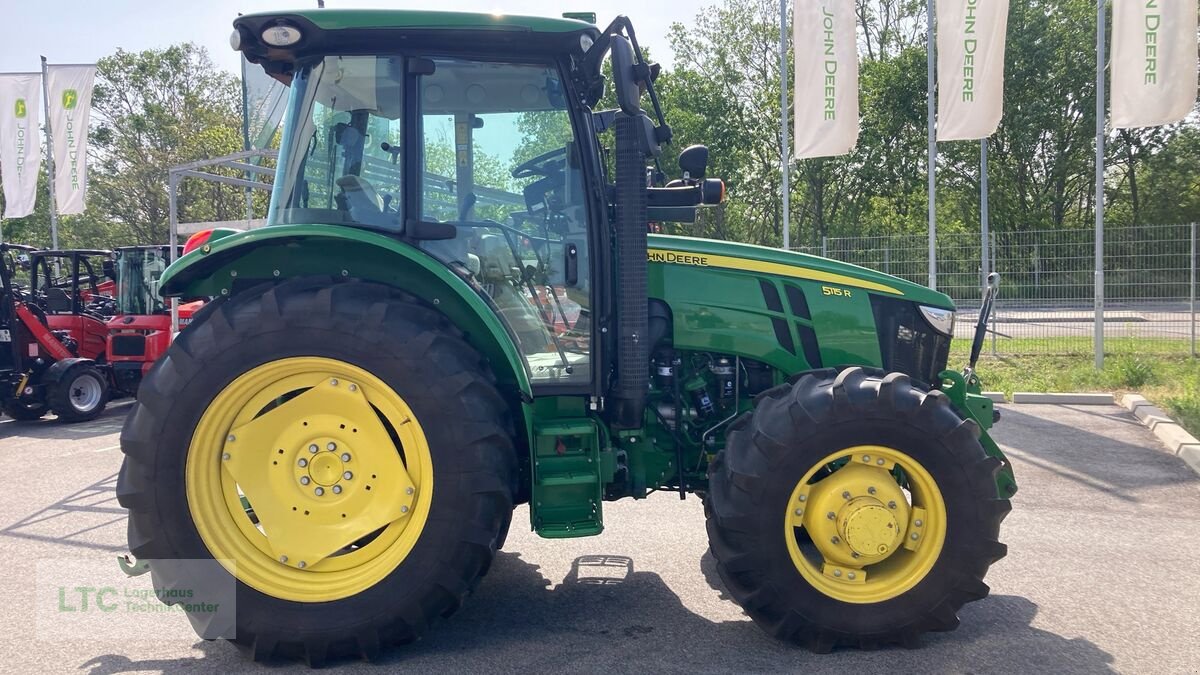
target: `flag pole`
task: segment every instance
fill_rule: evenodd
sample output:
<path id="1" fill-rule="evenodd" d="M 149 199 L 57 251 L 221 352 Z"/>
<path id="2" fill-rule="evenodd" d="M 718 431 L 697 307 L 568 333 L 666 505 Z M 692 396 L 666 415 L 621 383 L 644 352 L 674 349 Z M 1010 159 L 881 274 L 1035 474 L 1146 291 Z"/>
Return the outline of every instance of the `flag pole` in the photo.
<path id="1" fill-rule="evenodd" d="M 49 209 L 51 229 L 51 244 L 53 249 L 58 249 L 58 218 L 55 191 L 55 174 L 54 151 L 51 120 L 52 116 L 50 106 L 47 58 L 41 55 L 42 81 L 44 104 L 44 126 L 46 139 L 47 165 L 49 197 Z"/>
<path id="2" fill-rule="evenodd" d="M 1096 48 L 1097 58 L 1096 81 L 1096 129 L 1095 222 L 1094 303 L 1094 337 L 1095 369 L 1102 369 L 1104 361 L 1104 305 L 1105 291 L 1103 246 L 1104 242 L 1104 213 L 1105 207 L 1104 180 L 1105 116 L 1105 35 L 1106 23 L 1105 0 L 1097 0 L 1097 37 Z"/>
<path id="3" fill-rule="evenodd" d="M 787 0 L 780 0 L 780 22 L 779 41 L 781 103 L 780 122 L 781 152 L 782 229 L 783 245 L 785 250 L 790 249 L 790 222 L 789 215 L 790 207 L 789 162 L 789 140 L 787 126 L 788 119 L 787 54 L 788 43 L 787 38 Z"/>
<path id="4" fill-rule="evenodd" d="M 934 91 L 935 87 L 935 39 L 934 16 L 934 0 L 927 0 L 927 122 L 928 144 L 927 156 L 928 194 L 928 286 L 933 289 L 937 289 L 936 244 L 936 161 L 937 149 L 936 144 Z"/>
<path id="5" fill-rule="evenodd" d="M 988 138 L 980 139 L 981 160 L 980 203 L 981 233 L 981 288 L 986 288 L 986 280 L 990 272 L 989 243 L 989 198 L 988 175 Z"/>

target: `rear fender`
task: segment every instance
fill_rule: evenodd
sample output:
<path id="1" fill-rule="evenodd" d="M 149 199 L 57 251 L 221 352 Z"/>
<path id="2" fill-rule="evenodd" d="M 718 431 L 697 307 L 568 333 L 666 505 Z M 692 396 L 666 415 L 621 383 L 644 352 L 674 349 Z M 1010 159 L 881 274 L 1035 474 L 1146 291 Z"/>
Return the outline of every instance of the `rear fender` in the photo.
<path id="1" fill-rule="evenodd" d="M 159 283 L 163 297 L 227 296 L 264 281 L 314 275 L 329 275 L 374 282 L 397 288 L 413 295 L 441 312 L 464 333 L 465 339 L 488 360 L 502 390 L 510 394 L 515 418 L 525 421 L 525 430 L 530 429 L 528 404 L 532 399 L 529 376 L 512 335 L 480 293 L 438 260 L 415 247 L 391 237 L 361 229 L 328 225 L 279 225 L 217 237 L 217 231 L 207 244 L 178 259 L 164 273 Z"/>
<path id="2" fill-rule="evenodd" d="M 56 361 L 43 373 L 39 379 L 39 383 L 49 388 L 52 388 L 58 385 L 67 371 L 74 366 L 80 364 L 94 365 L 95 362 L 91 359 L 83 358 L 76 358 L 72 357 Z"/>

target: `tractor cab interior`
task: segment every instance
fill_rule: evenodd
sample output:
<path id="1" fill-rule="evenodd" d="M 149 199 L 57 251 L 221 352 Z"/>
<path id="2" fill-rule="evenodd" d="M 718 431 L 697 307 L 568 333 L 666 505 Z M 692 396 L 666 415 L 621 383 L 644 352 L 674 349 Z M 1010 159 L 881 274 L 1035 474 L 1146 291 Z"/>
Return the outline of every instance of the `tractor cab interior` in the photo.
<path id="1" fill-rule="evenodd" d="M 287 169 L 273 200 L 271 223 L 325 222 L 374 229 L 407 239 L 448 266 L 484 295 L 515 336 L 534 383 L 569 384 L 591 382 L 590 267 L 588 213 L 584 174 L 563 78 L 555 61 L 507 62 L 453 58 L 348 55 L 326 56 L 299 69 L 292 81 L 294 114 L 281 162 Z"/>

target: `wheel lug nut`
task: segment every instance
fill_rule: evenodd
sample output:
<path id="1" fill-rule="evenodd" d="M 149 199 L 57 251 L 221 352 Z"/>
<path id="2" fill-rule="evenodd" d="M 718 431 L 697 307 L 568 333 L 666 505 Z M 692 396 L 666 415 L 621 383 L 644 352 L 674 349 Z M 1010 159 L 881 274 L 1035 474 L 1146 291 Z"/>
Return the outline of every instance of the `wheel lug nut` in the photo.
<path id="1" fill-rule="evenodd" d="M 411 487 L 406 488 L 406 495 L 410 495 L 414 494 L 415 490 L 414 488 L 410 486 Z"/>
<path id="2" fill-rule="evenodd" d="M 230 453 L 227 452 L 222 454 L 222 459 L 228 461 L 231 457 Z"/>
<path id="3" fill-rule="evenodd" d="M 872 495 L 876 494 L 876 488 L 872 486 L 868 488 L 868 494 Z"/>
<path id="4" fill-rule="evenodd" d="M 308 465 L 308 461 L 306 459 L 302 458 L 298 460 L 298 465 L 303 468 L 307 466 Z"/>
<path id="5" fill-rule="evenodd" d="M 834 512 L 831 511 L 827 513 L 827 518 L 831 520 L 835 519 L 836 516 Z"/>
<path id="6" fill-rule="evenodd" d="M 306 567 L 306 563 L 305 561 L 301 561 L 298 563 L 298 567 L 302 569 Z"/>
<path id="7" fill-rule="evenodd" d="M 322 487 L 319 487 L 315 488 L 314 493 L 317 496 L 321 496 L 324 494 L 324 490 Z"/>
<path id="8" fill-rule="evenodd" d="M 308 449 L 310 453 L 317 453 L 319 449 L 317 445 L 315 444 L 310 444 L 309 448 Z"/>
<path id="9" fill-rule="evenodd" d="M 802 516 L 803 514 L 803 509 L 796 509 L 795 511 L 795 515 L 798 516 Z"/>
<path id="10" fill-rule="evenodd" d="M 856 578 L 856 574 L 853 572 L 849 572 L 847 576 L 848 576 L 848 578 L 852 580 Z"/>
<path id="11" fill-rule="evenodd" d="M 401 511 L 402 513 L 406 513 L 409 511 L 409 507 L 407 506 L 401 506 Z"/>
<path id="12" fill-rule="evenodd" d="M 280 562 L 283 563 L 287 563 L 288 561 L 288 557 L 287 555 L 284 555 L 280 556 Z"/>
<path id="13" fill-rule="evenodd" d="M 227 441 L 230 442 L 234 442 L 236 439 L 235 435 L 231 434 L 230 433 L 227 437 Z"/>
<path id="14" fill-rule="evenodd" d="M 923 525 L 923 521 L 919 519 L 918 519 L 914 521 L 914 525 L 917 527 L 922 527 Z"/>
<path id="15" fill-rule="evenodd" d="M 842 571 L 840 570 L 834 570 L 833 575 L 836 577 L 841 577 L 842 575 Z"/>
<path id="16" fill-rule="evenodd" d="M 342 489 L 340 485 L 334 485 L 332 488 L 333 493 L 338 494 L 342 493 Z"/>
<path id="17" fill-rule="evenodd" d="M 851 498 L 851 495 L 849 491 L 845 491 L 842 493 L 842 497 L 847 500 Z"/>
<path id="18" fill-rule="evenodd" d="M 338 384 L 338 380 L 336 379 L 332 379 L 331 378 L 330 383 L 333 386 L 337 386 Z"/>
<path id="19" fill-rule="evenodd" d="M 326 447 L 328 451 L 332 451 L 336 450 L 336 443 L 332 442 L 329 442 Z"/>
<path id="20" fill-rule="evenodd" d="M 877 465 L 882 466 L 885 464 L 885 460 L 882 458 L 880 458 L 876 460 Z"/>
<path id="21" fill-rule="evenodd" d="M 868 462 L 868 464 L 871 460 L 871 457 L 868 455 L 864 455 L 862 459 L 863 462 Z"/>
<path id="22" fill-rule="evenodd" d="M 801 494 L 798 499 L 801 503 L 802 502 L 806 501 L 807 497 L 806 495 L 802 494 Z"/>
<path id="23" fill-rule="evenodd" d="M 896 502 L 894 501 L 889 501 L 887 506 L 891 509 L 895 509 L 896 507 Z"/>
<path id="24" fill-rule="evenodd" d="M 303 485 L 307 485 L 311 482 L 309 477 L 307 476 L 301 476 L 299 482 Z"/>
<path id="25" fill-rule="evenodd" d="M 349 462 L 351 459 L 351 455 L 348 453 L 343 453 L 340 458 L 344 462 Z"/>
<path id="26" fill-rule="evenodd" d="M 350 384 L 348 388 L 351 392 L 357 391 L 357 386 L 354 384 Z"/>
<path id="27" fill-rule="evenodd" d="M 345 471 L 343 474 L 343 478 L 346 480 L 350 480 L 353 478 L 353 474 L 349 471 Z"/>
<path id="28" fill-rule="evenodd" d="M 919 539 L 919 535 L 916 533 L 912 533 L 911 538 L 914 541 Z"/>
<path id="29" fill-rule="evenodd" d="M 831 538 L 831 543 L 835 545 L 841 544 L 840 543 L 840 538 L 836 536 L 835 536 Z"/>

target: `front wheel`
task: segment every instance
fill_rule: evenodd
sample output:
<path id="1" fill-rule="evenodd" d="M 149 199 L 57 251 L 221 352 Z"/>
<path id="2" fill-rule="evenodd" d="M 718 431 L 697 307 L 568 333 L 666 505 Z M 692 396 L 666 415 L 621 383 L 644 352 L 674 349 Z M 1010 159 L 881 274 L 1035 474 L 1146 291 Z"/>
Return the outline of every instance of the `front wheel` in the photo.
<path id="1" fill-rule="evenodd" d="M 103 412 L 109 399 L 108 379 L 90 362 L 83 362 L 71 366 L 51 389 L 48 395 L 49 406 L 62 422 L 80 422 L 95 419 Z"/>
<path id="2" fill-rule="evenodd" d="M 923 632 L 955 629 L 958 609 L 967 602 L 985 597 L 989 590 L 983 579 L 990 565 L 1007 551 L 997 540 L 1001 522 L 1011 506 L 997 495 L 994 477 L 1001 463 L 983 452 L 976 423 L 962 419 L 941 392 L 920 390 L 903 374 L 876 376 L 854 368 L 813 373 L 764 393 L 754 411 L 735 421 L 726 446 L 711 466 L 708 527 L 711 549 L 729 591 L 758 624 L 775 636 L 824 653 L 841 644 L 873 648 L 890 642 L 913 646 Z"/>
<path id="3" fill-rule="evenodd" d="M 454 612 L 486 571 L 511 516 L 515 461 L 508 410 L 483 360 L 443 316 L 384 286 L 299 279 L 217 301 L 194 319 L 143 381 L 121 438 L 125 458 L 118 485 L 119 502 L 129 509 L 129 544 L 134 555 L 149 560 L 156 588 L 168 591 L 201 582 L 186 577 L 187 559 L 216 559 L 236 581 L 236 641 L 250 649 L 255 659 L 302 658 L 315 665 L 337 656 L 375 657 L 383 645 L 417 640 L 430 624 Z M 203 637 L 204 618 L 189 616 Z"/>
<path id="4" fill-rule="evenodd" d="M 32 421 L 42 418 L 50 409 L 44 401 L 35 401 L 20 399 L 14 399 L 7 402 L 3 405 L 3 413 L 18 421 Z"/>

